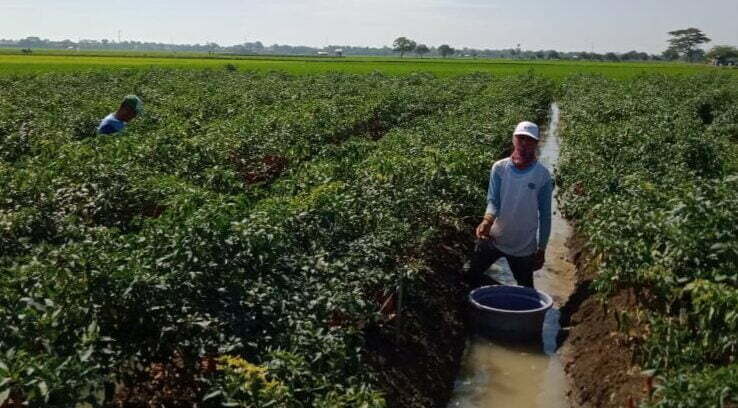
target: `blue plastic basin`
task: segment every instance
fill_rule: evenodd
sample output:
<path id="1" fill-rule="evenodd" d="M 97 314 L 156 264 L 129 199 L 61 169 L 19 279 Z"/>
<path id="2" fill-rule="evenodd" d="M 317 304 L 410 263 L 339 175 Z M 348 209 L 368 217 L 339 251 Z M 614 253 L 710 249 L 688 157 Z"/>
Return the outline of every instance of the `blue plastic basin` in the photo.
<path id="1" fill-rule="evenodd" d="M 528 287 L 499 285 L 481 287 L 472 291 L 468 297 L 472 306 L 473 322 L 477 331 L 481 334 L 491 337 L 515 340 L 533 340 L 540 341 L 542 328 L 546 312 L 553 306 L 553 299 L 547 294 Z"/>

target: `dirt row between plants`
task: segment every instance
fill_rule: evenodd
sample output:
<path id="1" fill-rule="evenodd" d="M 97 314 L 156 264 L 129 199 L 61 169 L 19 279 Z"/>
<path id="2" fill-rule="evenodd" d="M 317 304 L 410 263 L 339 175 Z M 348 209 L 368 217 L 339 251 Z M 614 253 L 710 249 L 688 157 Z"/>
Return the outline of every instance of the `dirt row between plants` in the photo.
<path id="1" fill-rule="evenodd" d="M 593 294 L 590 285 L 597 273 L 598 260 L 584 248 L 584 239 L 576 234 L 569 242 L 570 256 L 576 267 L 576 288 L 561 311 L 561 325 L 565 339 L 560 351 L 566 374 L 570 383 L 568 395 L 572 407 L 582 408 L 593 407 L 634 407 L 653 392 L 652 379 L 641 375 L 641 368 L 636 364 L 635 341 L 639 328 L 630 329 L 630 334 L 619 331 L 618 313 L 632 314 L 639 307 L 643 307 L 643 297 L 630 290 L 623 290 L 603 301 L 600 297 Z"/>
<path id="2" fill-rule="evenodd" d="M 463 231 L 447 231 L 443 238 L 422 249 L 423 258 L 428 267 L 424 272 L 422 283 L 407 291 L 405 305 L 397 318 L 385 324 L 367 329 L 367 346 L 366 359 L 371 367 L 379 374 L 379 383 L 390 407 L 417 408 L 444 408 L 451 398 L 454 381 L 459 370 L 468 332 L 466 321 L 466 295 L 470 289 L 463 281 L 461 273 L 464 262 L 471 252 L 473 244 L 472 229 L 470 225 Z"/>

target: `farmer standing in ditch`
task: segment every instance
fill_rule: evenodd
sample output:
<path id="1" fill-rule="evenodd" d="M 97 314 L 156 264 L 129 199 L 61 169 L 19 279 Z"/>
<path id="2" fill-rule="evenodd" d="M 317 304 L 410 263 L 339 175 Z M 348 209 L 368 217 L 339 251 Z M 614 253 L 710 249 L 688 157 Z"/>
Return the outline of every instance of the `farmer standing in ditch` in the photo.
<path id="1" fill-rule="evenodd" d="M 506 257 L 518 285 L 533 288 L 533 272 L 541 268 L 545 261 L 545 251 L 549 238 L 551 227 L 551 205 L 553 186 L 551 174 L 536 158 L 539 136 L 539 127 L 531 122 L 520 122 L 513 133 L 514 151 L 510 157 L 495 162 L 491 170 L 487 198 L 487 208 L 483 220 L 476 230 L 477 245 L 466 277 L 474 287 L 497 283 L 483 273 L 501 257 Z"/>
<path id="2" fill-rule="evenodd" d="M 143 104 L 140 98 L 134 95 L 127 95 L 124 99 L 117 111 L 108 115 L 102 120 L 97 129 L 97 133 L 102 134 L 110 134 L 122 131 L 128 123 L 136 117 L 143 109 Z"/>

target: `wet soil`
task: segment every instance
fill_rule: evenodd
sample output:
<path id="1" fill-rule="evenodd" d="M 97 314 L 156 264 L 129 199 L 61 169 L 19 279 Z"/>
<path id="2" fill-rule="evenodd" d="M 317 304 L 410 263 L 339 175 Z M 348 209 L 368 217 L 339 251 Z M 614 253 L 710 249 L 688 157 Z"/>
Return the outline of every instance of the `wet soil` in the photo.
<path id="1" fill-rule="evenodd" d="M 623 290 L 605 300 L 593 295 L 589 285 L 597 272 L 597 262 L 591 255 L 581 249 L 585 239 L 576 235 L 571 241 L 572 257 L 577 263 L 577 287 L 567 303 L 562 309 L 561 323 L 566 339 L 561 351 L 565 371 L 570 382 L 569 399 L 573 407 L 636 407 L 640 401 L 648 398 L 654 389 L 652 379 L 641 375 L 641 369 L 636 362 L 635 348 L 636 340 L 619 329 L 617 313 L 635 315 L 636 309 L 648 306 L 642 305 L 645 297 L 630 290 Z M 633 330 L 640 330 L 637 326 Z"/>

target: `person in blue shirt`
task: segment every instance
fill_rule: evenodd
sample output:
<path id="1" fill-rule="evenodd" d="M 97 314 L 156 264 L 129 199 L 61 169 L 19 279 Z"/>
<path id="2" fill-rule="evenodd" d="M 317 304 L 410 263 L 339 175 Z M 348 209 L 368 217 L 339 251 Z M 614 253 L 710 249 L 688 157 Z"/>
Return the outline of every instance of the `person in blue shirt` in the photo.
<path id="1" fill-rule="evenodd" d="M 477 245 L 465 277 L 475 287 L 498 283 L 485 275 L 485 271 L 501 257 L 505 257 L 518 284 L 522 286 L 533 287 L 533 272 L 541 268 L 545 261 L 545 252 L 551 229 L 551 206 L 553 187 L 553 181 L 550 173 L 546 167 L 537 161 L 536 155 L 539 138 L 539 127 L 531 122 L 520 122 L 513 134 L 514 151 L 510 157 L 495 162 L 491 170 L 487 198 L 487 207 L 483 220 L 476 229 Z"/>
<path id="2" fill-rule="evenodd" d="M 117 111 L 108 115 L 102 120 L 97 129 L 97 134 L 111 134 L 123 131 L 126 125 L 142 112 L 143 106 L 141 99 L 134 95 L 127 95 L 124 99 Z"/>

